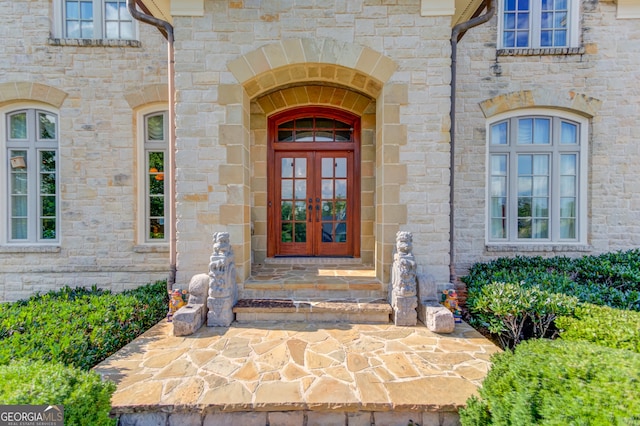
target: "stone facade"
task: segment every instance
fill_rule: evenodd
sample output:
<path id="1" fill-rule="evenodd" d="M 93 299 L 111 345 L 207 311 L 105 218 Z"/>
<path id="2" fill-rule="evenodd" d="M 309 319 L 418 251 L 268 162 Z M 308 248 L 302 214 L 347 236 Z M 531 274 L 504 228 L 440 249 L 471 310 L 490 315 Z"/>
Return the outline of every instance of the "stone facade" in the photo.
<path id="1" fill-rule="evenodd" d="M 637 190 L 640 186 L 640 176 L 637 172 L 640 162 L 640 129 L 637 118 L 640 114 L 640 27 L 638 19 L 624 19 L 623 12 L 614 2 L 580 1 L 581 47 L 566 55 L 563 51 L 528 51 L 525 55 L 506 51 L 496 54 L 497 16 L 485 25 L 470 30 L 459 44 L 457 90 L 455 197 L 455 262 L 458 274 L 464 274 L 473 263 L 514 254 L 544 256 L 564 255 L 577 256 L 640 247 L 640 198 Z M 500 247 L 486 243 L 486 208 L 487 157 L 486 122 L 497 114 L 525 108 L 543 108 L 569 112 L 589 119 L 587 198 L 587 238 L 582 245 L 537 245 Z"/>
<path id="2" fill-rule="evenodd" d="M 52 39 L 52 2 L 47 0 L 5 2 L 0 3 L 0 25 L 2 36 L 0 47 L 0 106 L 4 131 L 5 112 L 22 107 L 45 107 L 56 111 L 59 119 L 60 242 L 52 245 L 6 245 L 7 213 L 6 204 L 7 178 L 5 137 L 0 138 L 0 197 L 0 220 L 3 239 L 0 243 L 0 301 L 24 298 L 35 292 L 45 292 L 64 286 L 98 286 L 120 291 L 167 278 L 168 247 L 142 245 L 137 238 L 136 212 L 139 208 L 136 192 L 136 110 L 151 105 L 167 105 L 166 43 L 157 30 L 146 25 L 138 25 L 140 42 L 82 43 L 78 41 Z"/>
<path id="3" fill-rule="evenodd" d="M 358 0 L 343 2 L 189 1 L 189 10 L 176 11 L 171 20 L 175 30 L 177 281 L 183 288 L 192 276 L 206 271 L 211 233 L 228 232 L 233 243 L 240 298 L 252 264 L 267 257 L 267 172 L 268 116 L 289 108 L 313 105 L 335 107 L 361 116 L 360 209 L 360 258 L 375 265 L 378 281 L 389 283 L 396 232 L 412 231 L 418 273 L 428 273 L 439 286 L 450 281 L 449 203 L 451 36 L 453 1 L 445 2 L 434 12 L 435 1 Z M 640 68 L 638 20 L 617 18 L 620 6 L 612 1 L 581 1 L 580 48 L 564 51 L 496 52 L 497 18 L 466 33 L 458 46 L 456 102 L 454 268 L 461 276 L 472 263 L 510 254 L 588 254 L 640 246 L 640 178 L 636 171 L 640 158 L 638 117 Z M 60 242 L 45 246 L 15 246 L 0 240 L 0 300 L 14 300 L 67 285 L 97 285 L 117 291 L 168 277 L 168 244 L 141 244 L 137 119 L 146 107 L 167 105 L 167 45 L 159 30 L 139 22 L 139 42 L 52 40 L 52 1 L 9 1 L 0 5 L 0 26 L 5 34 L 0 52 L 0 107 L 4 113 L 17 105 L 44 105 L 57 111 L 60 122 Z M 501 113 L 531 106 L 572 112 L 587 119 L 589 134 L 587 237 L 582 245 L 499 246 L 486 243 L 487 121 Z M 1 163 L 0 196 L 6 198 L 6 171 Z M 6 229 L 7 212 L 1 212 L 0 221 Z"/>

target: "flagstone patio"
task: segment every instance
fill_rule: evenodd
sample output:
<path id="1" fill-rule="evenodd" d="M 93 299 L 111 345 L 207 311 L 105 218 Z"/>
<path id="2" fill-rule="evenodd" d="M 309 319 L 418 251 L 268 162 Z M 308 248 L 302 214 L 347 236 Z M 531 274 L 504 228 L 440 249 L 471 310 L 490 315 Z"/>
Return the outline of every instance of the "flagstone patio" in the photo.
<path id="1" fill-rule="evenodd" d="M 419 425 L 450 425 L 459 423 L 457 411 L 476 390 L 490 367 L 490 356 L 500 350 L 467 324 L 457 324 L 454 334 L 434 334 L 421 324 L 415 327 L 399 327 L 389 324 L 313 323 L 295 322 L 233 324 L 229 327 L 202 327 L 196 334 L 186 337 L 176 337 L 171 334 L 172 325 L 163 320 L 95 368 L 104 378 L 114 381 L 118 387 L 112 399 L 112 414 L 119 418 L 119 425 L 291 425 L 406 426 L 410 420 Z"/>

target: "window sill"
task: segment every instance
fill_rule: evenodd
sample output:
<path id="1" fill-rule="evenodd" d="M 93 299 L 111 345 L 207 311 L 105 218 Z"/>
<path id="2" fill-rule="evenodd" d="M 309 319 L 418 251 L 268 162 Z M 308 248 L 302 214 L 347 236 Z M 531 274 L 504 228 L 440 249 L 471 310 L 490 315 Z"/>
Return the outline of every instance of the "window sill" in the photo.
<path id="1" fill-rule="evenodd" d="M 61 246 L 45 245 L 2 245 L 0 248 L 0 253 L 59 253 L 61 250 Z"/>
<path id="2" fill-rule="evenodd" d="M 517 48 L 497 49 L 497 56 L 532 56 L 555 55 L 580 55 L 585 54 L 585 47 L 570 47 L 568 48 Z"/>
<path id="3" fill-rule="evenodd" d="M 75 39 L 53 38 L 48 38 L 48 44 L 54 46 L 63 46 L 86 47 L 127 47 L 138 48 L 143 44 L 137 40 L 104 39 Z"/>
<path id="4" fill-rule="evenodd" d="M 144 245 L 138 245 L 134 246 L 133 251 L 136 253 L 169 253 L 169 244 L 146 244 Z"/>
<path id="5" fill-rule="evenodd" d="M 526 243 L 518 244 L 500 244 L 493 243 L 484 245 L 487 252 L 494 252 L 499 253 L 503 252 L 520 253 L 526 252 L 541 253 L 572 252 L 588 252 L 592 251 L 592 247 L 590 245 L 577 243 L 575 244 L 563 244 L 559 243 L 553 244 L 530 244 Z"/>

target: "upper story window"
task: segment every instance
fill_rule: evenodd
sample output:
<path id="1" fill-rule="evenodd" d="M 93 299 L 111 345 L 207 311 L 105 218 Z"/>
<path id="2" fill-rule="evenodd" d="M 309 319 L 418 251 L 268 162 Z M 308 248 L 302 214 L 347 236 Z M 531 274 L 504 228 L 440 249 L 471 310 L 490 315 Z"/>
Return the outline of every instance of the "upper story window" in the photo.
<path id="1" fill-rule="evenodd" d="M 6 158 L 3 171 L 7 184 L 0 188 L 0 195 L 4 192 L 6 225 L 6 241 L 10 243 L 40 243 L 55 242 L 59 240 L 58 139 L 58 116 L 51 112 L 38 109 L 22 109 L 8 112 L 4 117 L 4 155 L 0 157 Z"/>
<path id="2" fill-rule="evenodd" d="M 503 0 L 501 4 L 499 42 L 499 48 L 506 49 L 528 49 L 578 47 L 578 14 L 579 0 Z"/>
<path id="3" fill-rule="evenodd" d="M 128 11 L 125 0 L 55 0 L 59 5 L 56 9 L 56 14 L 59 15 L 60 30 L 56 31 L 61 38 L 74 39 L 103 39 L 132 40 L 136 38 L 135 23 Z"/>
<path id="4" fill-rule="evenodd" d="M 489 125 L 488 204 L 488 242 L 523 243 L 584 243 L 586 238 L 586 225 L 587 127 L 583 118 L 548 115 L 519 115 L 497 121 Z"/>

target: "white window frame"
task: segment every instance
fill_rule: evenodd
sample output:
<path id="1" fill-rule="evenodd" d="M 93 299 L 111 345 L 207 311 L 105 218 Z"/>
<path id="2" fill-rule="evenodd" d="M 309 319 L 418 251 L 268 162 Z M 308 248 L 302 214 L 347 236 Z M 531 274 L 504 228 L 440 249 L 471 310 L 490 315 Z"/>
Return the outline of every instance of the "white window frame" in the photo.
<path id="1" fill-rule="evenodd" d="M 58 111 L 42 104 L 21 102 L 8 105 L 0 109 L 0 197 L 2 208 L 0 208 L 0 244 L 6 244 L 14 246 L 23 245 L 58 245 L 61 239 L 60 197 L 60 155 L 59 151 L 60 131 L 60 119 Z M 12 169 L 10 152 L 14 150 L 27 151 L 26 167 L 28 183 L 27 239 L 13 239 L 11 231 L 11 175 Z M 55 155 L 55 198 L 56 202 L 55 217 L 55 238 L 41 238 L 40 180 L 39 155 L 40 151 L 53 151 Z M 28 133 L 26 142 L 9 141 L 9 129 L 8 122 L 9 116 L 21 112 L 27 112 L 27 129 Z M 39 112 L 54 115 L 56 122 L 56 139 L 39 140 L 37 130 L 36 118 Z"/>
<path id="2" fill-rule="evenodd" d="M 534 49 L 550 49 L 573 48 L 579 47 L 580 33 L 579 28 L 580 12 L 579 14 L 580 0 L 567 0 L 568 4 L 568 8 L 569 20 L 567 28 L 567 46 L 540 46 L 541 24 L 541 6 L 542 0 L 529 0 L 529 46 L 504 46 L 505 14 L 505 3 L 510 0 L 501 0 L 499 4 L 497 45 L 499 49 L 511 49 L 515 50 Z"/>
<path id="3" fill-rule="evenodd" d="M 168 244 L 170 228 L 169 211 L 169 193 L 170 171 L 168 159 L 169 149 L 169 125 L 168 106 L 164 104 L 143 108 L 137 111 L 136 118 L 138 171 L 137 176 L 138 190 L 137 227 L 137 242 L 142 245 L 149 245 Z M 147 153 L 151 151 L 158 152 L 164 152 L 164 170 L 163 174 L 164 182 L 164 239 L 152 239 L 149 235 L 150 208 L 149 197 L 150 174 Z M 147 117 L 162 114 L 164 118 L 164 139 L 160 141 L 149 141 L 147 137 Z"/>
<path id="4" fill-rule="evenodd" d="M 54 38 L 67 39 L 77 39 L 74 37 L 68 37 L 66 33 L 66 15 L 65 17 L 66 0 L 53 0 L 53 26 L 52 31 Z M 93 4 L 93 20 L 94 24 L 93 37 L 79 39 L 103 40 L 107 39 L 105 35 L 106 31 L 106 24 L 104 16 L 105 3 L 109 0 L 91 0 Z M 139 40 L 139 30 L 137 21 L 132 18 L 132 38 L 111 38 L 111 40 Z M 118 0 L 121 2 L 124 0 Z"/>
<path id="5" fill-rule="evenodd" d="M 532 109 L 512 111 L 492 117 L 486 124 L 487 142 L 485 212 L 485 243 L 490 246 L 511 245 L 587 245 L 588 216 L 587 211 L 588 147 L 588 118 L 558 110 L 538 108 Z M 517 154 L 548 154 L 551 159 L 550 169 L 549 238 L 518 238 L 517 231 L 518 212 L 517 161 Z M 558 140 L 552 139 L 551 145 L 525 144 L 517 144 L 515 137 L 517 130 L 512 126 L 519 118 L 534 118 L 538 117 L 552 119 L 552 133 L 559 134 L 554 125 L 564 120 L 578 125 L 577 146 L 560 145 Z M 559 229 L 560 213 L 559 190 L 560 172 L 559 161 L 560 155 L 574 153 L 578 154 L 577 171 L 576 233 L 575 238 L 561 239 Z M 492 214 L 491 210 L 492 192 L 491 182 L 492 172 L 491 165 L 492 155 L 507 155 L 507 215 L 507 234 L 505 238 L 493 238 L 491 226 Z M 508 120 L 510 140 L 508 145 L 491 145 L 492 126 Z"/>

